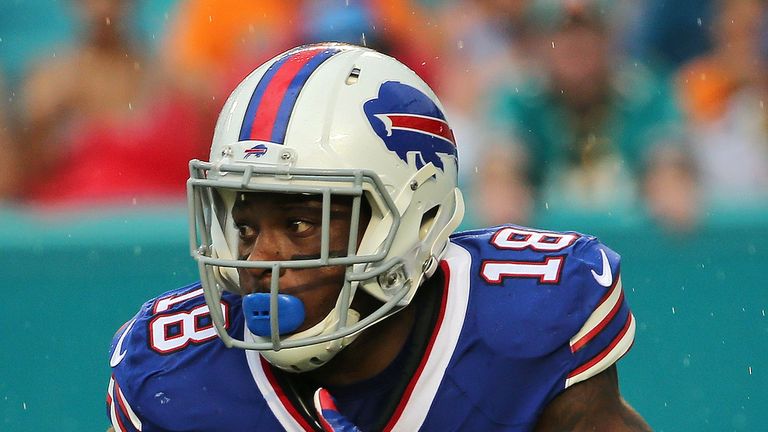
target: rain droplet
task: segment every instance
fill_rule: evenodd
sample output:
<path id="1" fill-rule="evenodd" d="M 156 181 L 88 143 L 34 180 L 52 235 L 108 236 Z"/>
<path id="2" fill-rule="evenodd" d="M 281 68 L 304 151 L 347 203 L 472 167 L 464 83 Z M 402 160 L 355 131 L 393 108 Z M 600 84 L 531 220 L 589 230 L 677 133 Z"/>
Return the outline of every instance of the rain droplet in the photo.
<path id="1" fill-rule="evenodd" d="M 675 307 L 673 307 L 671 308 L 672 314 L 675 314 L 676 312 Z"/>
<path id="2" fill-rule="evenodd" d="M 458 40 L 457 43 L 457 48 L 459 49 L 463 49 L 463 45 L 464 46 L 463 40 Z"/>
<path id="3" fill-rule="evenodd" d="M 700 17 L 698 18 L 697 19 L 697 24 L 698 26 L 702 26 L 703 21 L 702 20 Z"/>
<path id="4" fill-rule="evenodd" d="M 748 370 L 749 375 L 752 375 L 752 367 L 750 366 L 749 365 Z"/>

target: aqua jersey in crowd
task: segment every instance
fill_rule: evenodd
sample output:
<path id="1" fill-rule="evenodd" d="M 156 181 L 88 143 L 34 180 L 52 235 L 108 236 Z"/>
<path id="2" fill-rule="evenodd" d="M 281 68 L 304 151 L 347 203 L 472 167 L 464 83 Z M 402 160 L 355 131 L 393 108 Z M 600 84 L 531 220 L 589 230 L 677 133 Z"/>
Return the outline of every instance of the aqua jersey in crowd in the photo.
<path id="1" fill-rule="evenodd" d="M 567 193 L 575 178 L 568 173 L 578 166 L 587 170 L 593 167 L 604 171 L 611 184 L 606 186 L 615 191 L 604 201 L 613 206 L 631 203 L 634 186 L 652 149 L 658 145 L 678 145 L 682 136 L 681 117 L 673 88 L 665 77 L 657 74 L 639 64 L 630 64 L 615 71 L 602 104 L 591 104 L 590 113 L 580 118 L 567 108 L 559 89 L 540 76 L 530 78 L 498 91 L 494 97 L 491 121 L 515 143 L 521 147 L 528 158 L 527 166 L 530 183 L 540 192 L 542 200 L 548 202 L 572 204 L 573 194 Z"/>

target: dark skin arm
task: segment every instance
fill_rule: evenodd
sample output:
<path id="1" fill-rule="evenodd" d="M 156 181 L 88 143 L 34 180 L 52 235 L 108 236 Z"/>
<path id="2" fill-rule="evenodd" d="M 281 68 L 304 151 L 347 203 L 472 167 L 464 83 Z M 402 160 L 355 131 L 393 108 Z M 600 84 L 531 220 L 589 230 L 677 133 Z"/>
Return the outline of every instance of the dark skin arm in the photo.
<path id="1" fill-rule="evenodd" d="M 573 431 L 609 431 L 613 432 L 632 431 L 651 431 L 650 427 L 637 412 L 628 405 L 622 398 L 619 392 L 617 372 L 615 365 L 597 375 L 570 387 L 549 403 L 540 416 L 535 431 L 540 432 Z"/>

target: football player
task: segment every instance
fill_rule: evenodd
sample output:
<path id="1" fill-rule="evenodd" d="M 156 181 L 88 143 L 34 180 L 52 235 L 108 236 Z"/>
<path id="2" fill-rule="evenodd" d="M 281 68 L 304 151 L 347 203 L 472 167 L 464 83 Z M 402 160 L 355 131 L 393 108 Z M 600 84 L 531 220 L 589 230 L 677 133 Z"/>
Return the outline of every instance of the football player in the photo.
<path id="1" fill-rule="evenodd" d="M 273 58 L 246 77 L 227 100 L 217 123 L 209 161 L 191 160 L 188 184 L 191 247 L 202 281 L 150 299 L 116 334 L 112 347 L 106 412 L 116 431 L 396 430 L 403 431 L 649 430 L 647 424 L 620 396 L 615 363 L 631 348 L 636 324 L 623 296 L 618 255 L 593 237 L 573 232 L 553 232 L 508 225 L 453 234 L 464 214 L 462 195 L 457 186 L 457 152 L 454 137 L 436 95 L 417 75 L 395 59 L 363 47 L 326 43 L 295 48 Z"/>

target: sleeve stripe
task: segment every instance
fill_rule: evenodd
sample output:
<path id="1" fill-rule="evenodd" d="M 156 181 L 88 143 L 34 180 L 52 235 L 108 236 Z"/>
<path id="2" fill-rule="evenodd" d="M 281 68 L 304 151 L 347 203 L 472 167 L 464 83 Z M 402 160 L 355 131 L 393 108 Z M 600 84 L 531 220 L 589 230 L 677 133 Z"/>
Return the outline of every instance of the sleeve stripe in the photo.
<path id="1" fill-rule="evenodd" d="M 122 410 L 130 420 L 132 424 L 137 431 L 142 431 L 142 424 L 140 420 L 131 407 L 127 402 L 121 389 L 118 383 L 115 380 L 115 387 L 117 399 L 119 405 Z"/>
<path id="2" fill-rule="evenodd" d="M 612 320 L 623 304 L 624 297 L 622 287 L 621 279 L 617 276 L 617 281 L 612 289 L 604 298 L 576 335 L 572 337 L 570 341 L 571 351 L 576 352 L 590 341 Z"/>
<path id="3" fill-rule="evenodd" d="M 114 377 L 111 377 L 110 379 L 107 398 L 111 423 L 116 432 L 125 432 L 126 430 L 121 418 L 118 414 L 116 410 L 116 405 L 114 402 L 114 398 L 112 395 L 114 392 L 114 386 L 115 384 Z"/>
<path id="4" fill-rule="evenodd" d="M 566 388 L 576 383 L 587 379 L 601 372 L 621 358 L 630 348 L 634 340 L 635 326 L 635 320 L 631 313 L 628 313 L 627 319 L 625 325 L 609 345 L 601 352 L 588 361 L 572 371 L 568 376 L 565 383 Z"/>

